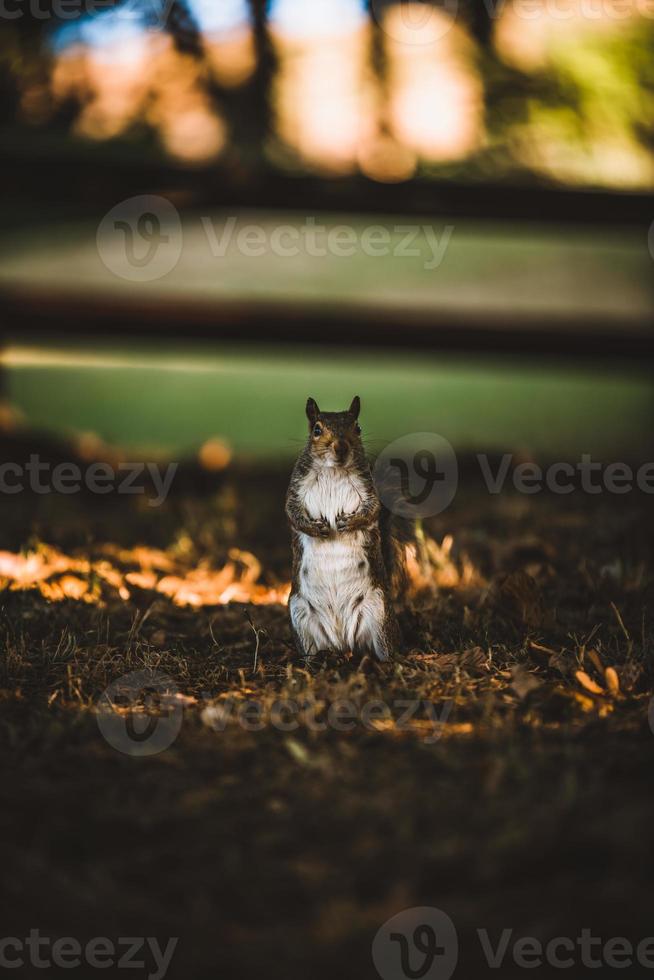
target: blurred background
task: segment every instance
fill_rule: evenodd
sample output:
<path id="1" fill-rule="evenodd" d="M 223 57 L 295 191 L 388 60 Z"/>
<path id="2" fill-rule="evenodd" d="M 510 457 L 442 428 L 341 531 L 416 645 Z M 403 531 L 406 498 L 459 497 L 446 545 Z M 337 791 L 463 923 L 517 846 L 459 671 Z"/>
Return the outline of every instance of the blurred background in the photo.
<path id="1" fill-rule="evenodd" d="M 437 3 L 326 0 L 0 0 L 0 501 L 0 765 L 0 850 L 8 935 L 95 936 L 181 936 L 170 978 L 261 977 L 366 980 L 376 930 L 400 909 L 435 905 L 451 915 L 461 938 L 460 980 L 480 979 L 478 929 L 487 928 L 494 949 L 506 938 L 594 935 L 640 941 L 651 933 L 651 803 L 642 773 L 654 765 L 652 498 L 643 493 L 520 494 L 508 475 L 503 493 L 489 493 L 474 453 L 487 452 L 493 476 L 504 451 L 514 460 L 638 464 L 654 460 L 654 0 L 441 0 Z M 350 654 L 307 666 L 295 652 L 287 618 L 291 557 L 283 503 L 292 463 L 306 437 L 305 401 L 312 395 L 323 410 L 345 408 L 359 394 L 365 445 L 372 455 L 404 434 L 438 433 L 453 443 L 460 466 L 456 497 L 446 510 L 429 513 L 408 555 L 411 586 L 402 625 L 407 652 L 384 672 Z M 179 738 L 166 752 L 137 760 L 100 735 L 96 717 L 106 693 L 143 666 L 168 675 L 160 709 L 185 711 Z M 217 724 L 223 705 L 274 706 L 278 695 L 327 715 L 345 697 L 359 705 L 392 704 L 394 716 L 368 729 L 315 731 L 304 715 L 299 731 Z M 10 492 L 18 465 L 36 454 L 42 465 L 150 463 L 144 492 L 110 491 Z M 128 722 L 154 721 L 160 710 L 141 689 L 115 712 Z M 437 708 L 435 739 L 421 713 L 404 728 L 395 706 Z M 154 507 L 154 477 L 175 470 L 166 502 Z M 502 979 L 524 974 L 507 956 Z"/>
<path id="2" fill-rule="evenodd" d="M 651 451 L 654 173 L 654 7 L 638 0 L 450 0 L 434 3 L 349 0 L 171 0 L 63 4 L 43 0 L 5 10 L 0 58 L 2 215 L 2 426 L 9 431 L 35 428 L 69 438 L 177 457 L 197 454 L 216 467 L 233 457 L 281 459 L 293 456 L 304 433 L 303 403 L 309 393 L 327 408 L 343 407 L 359 392 L 372 448 L 408 431 L 437 430 L 461 449 L 510 450 L 577 458 L 583 452 L 642 459 Z"/>

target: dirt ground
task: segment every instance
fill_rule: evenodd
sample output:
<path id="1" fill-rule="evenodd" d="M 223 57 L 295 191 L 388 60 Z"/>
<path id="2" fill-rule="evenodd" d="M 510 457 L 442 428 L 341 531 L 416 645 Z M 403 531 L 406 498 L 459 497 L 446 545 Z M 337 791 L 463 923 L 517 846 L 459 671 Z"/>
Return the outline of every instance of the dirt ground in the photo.
<path id="1" fill-rule="evenodd" d="M 489 495 L 465 484 L 450 509 L 426 523 L 421 566 L 414 564 L 411 600 L 401 619 L 407 650 L 386 666 L 337 657 L 306 667 L 291 647 L 285 607 L 290 555 L 282 504 L 288 472 L 242 467 L 211 475 L 187 466 L 164 507 L 150 509 L 143 497 L 41 496 L 25 493 L 3 499 L 0 692 L 2 936 L 25 937 L 35 928 L 45 937 L 137 937 L 178 938 L 168 978 L 375 978 L 371 942 L 386 919 L 411 906 L 432 906 L 447 912 L 459 935 L 458 979 L 487 975 L 477 930 L 487 929 L 495 946 L 505 928 L 520 936 L 578 938 L 585 927 L 601 938 L 626 937 L 635 944 L 654 933 L 651 892 L 654 735 L 647 718 L 652 689 L 654 579 L 649 501 L 624 497 Z M 144 714 L 169 747 L 140 757 Z M 26 963 L 18 976 L 94 976 L 95 969 L 41 970 Z M 509 948 L 503 966 L 489 975 L 522 976 Z M 543 965 L 534 976 L 559 976 L 562 971 Z M 128 676 L 146 670 L 143 690 Z M 574 978 L 590 972 L 576 957 Z M 127 976 L 155 974 L 147 963 Z M 634 965 L 628 976 L 650 974 Z"/>

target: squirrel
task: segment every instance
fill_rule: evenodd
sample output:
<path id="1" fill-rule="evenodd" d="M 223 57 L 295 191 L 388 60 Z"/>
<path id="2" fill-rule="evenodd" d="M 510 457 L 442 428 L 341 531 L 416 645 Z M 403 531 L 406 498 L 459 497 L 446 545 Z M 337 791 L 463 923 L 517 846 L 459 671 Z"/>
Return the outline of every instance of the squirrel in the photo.
<path id="1" fill-rule="evenodd" d="M 400 632 L 393 605 L 405 582 L 404 551 L 393 529 L 393 516 L 382 509 L 361 439 L 359 396 L 355 396 L 347 411 L 322 413 L 313 397 L 305 403 L 309 427 L 308 441 L 295 463 L 286 498 L 286 513 L 291 527 L 293 567 L 289 611 L 292 632 L 298 652 L 306 659 L 322 652 L 373 654 L 380 661 L 388 660 L 399 648 Z"/>

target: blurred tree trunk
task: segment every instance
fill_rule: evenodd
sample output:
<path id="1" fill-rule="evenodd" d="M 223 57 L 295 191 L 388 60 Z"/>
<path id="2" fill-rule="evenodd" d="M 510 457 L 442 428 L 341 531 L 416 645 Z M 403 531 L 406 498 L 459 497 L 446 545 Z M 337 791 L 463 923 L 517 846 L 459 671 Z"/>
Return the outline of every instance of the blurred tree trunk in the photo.
<path id="1" fill-rule="evenodd" d="M 249 0 L 251 12 L 256 61 L 255 71 L 250 87 L 252 99 L 252 137 L 262 151 L 273 133 L 272 89 L 274 76 L 277 69 L 277 62 L 268 27 L 268 0 Z"/>
<path id="2" fill-rule="evenodd" d="M 166 30 L 171 36 L 176 47 L 181 53 L 190 54 L 200 60 L 204 60 L 204 48 L 201 31 L 187 3 L 183 0 L 173 0 L 169 10 L 165 25 Z"/>

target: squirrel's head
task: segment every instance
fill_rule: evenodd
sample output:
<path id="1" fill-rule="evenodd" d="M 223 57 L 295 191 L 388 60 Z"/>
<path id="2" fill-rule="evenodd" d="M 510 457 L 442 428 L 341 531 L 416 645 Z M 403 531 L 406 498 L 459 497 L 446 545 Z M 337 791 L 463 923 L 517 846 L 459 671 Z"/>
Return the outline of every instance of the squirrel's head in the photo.
<path id="1" fill-rule="evenodd" d="M 314 398 L 307 399 L 306 412 L 309 424 L 308 448 L 312 455 L 328 466 L 346 466 L 362 453 L 361 430 L 358 421 L 360 410 L 360 398 L 355 396 L 349 408 L 342 412 L 321 412 Z"/>

